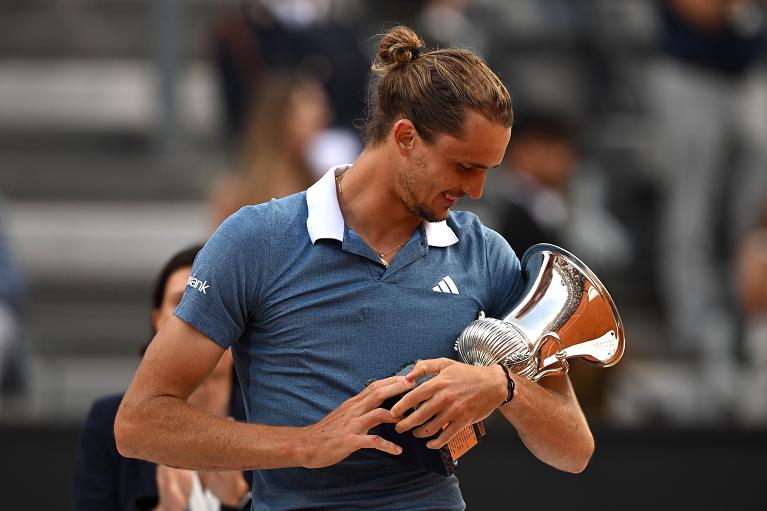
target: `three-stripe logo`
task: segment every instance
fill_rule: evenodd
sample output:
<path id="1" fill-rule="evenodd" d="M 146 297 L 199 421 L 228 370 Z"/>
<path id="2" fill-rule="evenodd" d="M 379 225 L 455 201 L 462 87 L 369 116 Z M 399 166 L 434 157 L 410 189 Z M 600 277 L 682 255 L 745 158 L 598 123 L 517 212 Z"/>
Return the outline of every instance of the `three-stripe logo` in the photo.
<path id="1" fill-rule="evenodd" d="M 437 285 L 433 287 L 433 291 L 440 293 L 446 293 L 458 295 L 459 293 L 458 289 L 456 285 L 450 276 L 446 276 L 440 280 Z"/>

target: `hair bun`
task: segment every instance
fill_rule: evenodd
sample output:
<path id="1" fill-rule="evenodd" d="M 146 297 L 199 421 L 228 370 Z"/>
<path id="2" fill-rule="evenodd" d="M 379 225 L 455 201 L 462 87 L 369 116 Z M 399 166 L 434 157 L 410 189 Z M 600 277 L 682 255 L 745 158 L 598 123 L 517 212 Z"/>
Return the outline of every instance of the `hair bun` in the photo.
<path id="1" fill-rule="evenodd" d="M 383 35 L 380 41 L 378 48 L 377 57 L 372 69 L 377 73 L 384 73 L 401 66 L 405 65 L 415 59 L 421 52 L 425 45 L 423 41 L 413 30 L 405 26 L 401 25 L 393 28 Z"/>

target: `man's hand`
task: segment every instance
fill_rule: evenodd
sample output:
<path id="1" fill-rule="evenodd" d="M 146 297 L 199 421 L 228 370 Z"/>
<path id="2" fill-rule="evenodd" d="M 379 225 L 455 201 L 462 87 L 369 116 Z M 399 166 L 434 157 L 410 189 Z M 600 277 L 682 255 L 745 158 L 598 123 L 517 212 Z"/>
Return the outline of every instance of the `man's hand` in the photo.
<path id="1" fill-rule="evenodd" d="M 382 423 L 396 423 L 398 419 L 394 417 L 390 411 L 378 407 L 386 400 L 410 390 L 415 386 L 414 380 L 399 375 L 371 383 L 362 392 L 347 400 L 317 423 L 305 428 L 305 434 L 302 438 L 304 453 L 302 466 L 306 468 L 318 468 L 332 465 L 341 461 L 357 450 L 364 448 L 372 448 L 395 455 L 401 454 L 401 447 L 378 436 L 367 434 L 370 429 Z"/>
<path id="2" fill-rule="evenodd" d="M 238 505 L 249 489 L 248 485 L 240 471 L 201 472 L 198 475 L 204 487 L 211 490 L 221 502 L 223 504 L 228 507 L 234 507 Z"/>
<path id="3" fill-rule="evenodd" d="M 183 511 L 187 509 L 188 502 L 192 491 L 192 485 L 193 471 L 173 468 L 161 465 L 158 465 L 156 471 L 156 479 L 159 497 L 158 504 L 154 511 Z"/>
<path id="4" fill-rule="evenodd" d="M 485 367 L 472 366 L 445 358 L 418 361 L 410 374 L 405 377 L 412 382 L 426 374 L 436 375 L 408 393 L 392 407 L 391 414 L 395 417 L 401 417 L 407 410 L 418 407 L 413 413 L 399 421 L 394 428 L 401 433 L 417 427 L 413 432 L 414 436 L 423 438 L 431 436 L 445 428 L 438 436 L 427 443 L 428 448 L 439 449 L 463 428 L 489 416 L 507 397 L 507 382 L 500 366 L 496 365 Z"/>

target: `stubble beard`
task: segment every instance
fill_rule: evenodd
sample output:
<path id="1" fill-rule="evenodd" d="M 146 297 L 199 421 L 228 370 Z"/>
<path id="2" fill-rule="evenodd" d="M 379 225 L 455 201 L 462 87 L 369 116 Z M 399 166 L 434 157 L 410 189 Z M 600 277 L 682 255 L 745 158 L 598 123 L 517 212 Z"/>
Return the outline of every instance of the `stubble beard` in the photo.
<path id="1" fill-rule="evenodd" d="M 418 180 L 415 176 L 420 174 L 417 168 L 411 168 L 399 176 L 399 183 L 403 193 L 401 199 L 406 208 L 415 215 L 431 223 L 440 222 L 446 220 L 449 213 L 449 208 L 445 214 L 440 216 L 429 208 L 426 203 L 417 201 L 414 190 L 418 188 Z"/>
<path id="2" fill-rule="evenodd" d="M 438 216 L 433 212 L 428 210 L 425 205 L 421 204 L 417 204 L 412 206 L 408 206 L 408 209 L 413 213 L 431 223 L 440 222 L 446 220 L 449 212 L 449 210 L 447 210 L 446 214 L 442 216 Z"/>

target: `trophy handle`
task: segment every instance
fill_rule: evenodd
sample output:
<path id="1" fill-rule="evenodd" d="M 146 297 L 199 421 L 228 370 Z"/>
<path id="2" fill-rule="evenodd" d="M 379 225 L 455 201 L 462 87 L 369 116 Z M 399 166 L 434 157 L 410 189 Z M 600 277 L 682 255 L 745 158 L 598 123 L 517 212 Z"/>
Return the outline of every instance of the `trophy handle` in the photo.
<path id="1" fill-rule="evenodd" d="M 569 369 L 569 365 L 566 352 L 562 348 L 562 344 L 558 335 L 554 332 L 546 332 L 538 339 L 533 347 L 532 351 L 535 357 L 539 359 L 541 350 L 548 342 L 552 342 L 556 344 L 558 348 L 554 355 L 556 359 L 557 366 L 553 366 L 538 372 L 530 377 L 533 382 L 537 382 L 543 377 L 554 374 L 567 374 Z M 539 370 L 542 368 L 539 365 Z"/>

